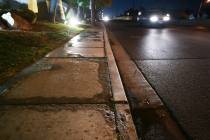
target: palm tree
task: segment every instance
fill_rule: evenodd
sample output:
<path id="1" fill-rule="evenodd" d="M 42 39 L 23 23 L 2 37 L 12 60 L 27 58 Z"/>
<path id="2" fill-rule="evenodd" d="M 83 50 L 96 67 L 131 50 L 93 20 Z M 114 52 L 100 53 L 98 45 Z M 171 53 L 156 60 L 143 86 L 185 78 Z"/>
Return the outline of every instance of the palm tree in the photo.
<path id="1" fill-rule="evenodd" d="M 50 21 L 54 23 L 55 23 L 56 19 L 56 13 L 58 7 L 59 11 L 60 19 L 65 20 L 65 13 L 64 12 L 62 0 L 50 0 L 49 7 L 49 13 Z"/>
<path id="2" fill-rule="evenodd" d="M 63 4 L 62 0 L 58 0 L 58 4 L 59 12 L 61 20 L 63 20 L 64 22 L 65 18 L 65 13 L 63 8 Z"/>
<path id="3" fill-rule="evenodd" d="M 38 11 L 37 0 L 29 0 L 28 3 L 28 9 L 34 12 L 34 13 L 38 13 Z"/>

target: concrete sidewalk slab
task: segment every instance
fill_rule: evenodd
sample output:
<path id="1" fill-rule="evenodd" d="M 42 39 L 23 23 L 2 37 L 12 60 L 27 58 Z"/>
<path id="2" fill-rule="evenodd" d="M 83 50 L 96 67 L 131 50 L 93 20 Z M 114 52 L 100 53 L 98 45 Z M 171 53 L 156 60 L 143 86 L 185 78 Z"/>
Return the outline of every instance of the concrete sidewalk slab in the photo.
<path id="1" fill-rule="evenodd" d="M 40 69 L 40 71 L 33 73 L 22 80 L 10 90 L 0 98 L 0 104 L 11 103 L 11 104 L 24 103 L 36 104 L 43 103 L 104 103 L 109 101 L 111 96 L 111 90 L 109 85 L 108 72 L 106 62 L 102 60 L 70 59 L 71 58 L 65 59 L 51 58 L 53 59 L 46 59 L 40 63 L 36 66 L 34 66 L 34 69 Z M 44 65 L 47 65 L 49 69 L 41 69 L 35 67 L 47 67 Z"/>
<path id="2" fill-rule="evenodd" d="M 93 43 L 89 42 L 85 42 L 73 43 L 69 42 L 66 47 L 70 47 L 83 48 L 104 48 L 104 44 L 101 42 L 99 42 L 95 43 L 97 42 Z"/>
<path id="3" fill-rule="evenodd" d="M 92 56 L 92 58 L 99 57 L 105 57 L 104 48 L 87 48 L 71 47 L 66 47 L 64 48 L 59 48 L 48 54 L 46 57 L 87 57 L 91 58 Z"/>
<path id="4" fill-rule="evenodd" d="M 105 57 L 104 46 L 103 37 L 103 33 L 91 32 L 84 32 L 80 34 L 71 39 L 65 46 L 65 47 L 58 48 L 46 55 L 46 57 Z"/>
<path id="5" fill-rule="evenodd" d="M 101 26 L 88 29 L 72 39 L 64 46 L 53 51 L 40 61 L 24 70 L 15 78 L 3 86 L 0 90 L 2 94 L 0 97 L 0 121 L 4 123 L 0 123 L 0 139 L 19 140 L 26 140 L 30 139 L 37 140 L 43 139 L 50 140 L 64 139 L 77 140 L 127 140 L 137 140 L 137 138 L 130 111 L 117 67 L 109 42 L 106 32 Z"/>
<path id="6" fill-rule="evenodd" d="M 87 32 L 84 32 L 76 36 L 69 41 L 73 44 L 76 43 L 82 43 L 86 42 L 87 44 L 87 42 L 92 43 L 98 43 L 103 42 L 103 32 L 91 32 L 85 31 Z"/>
<path id="7" fill-rule="evenodd" d="M 1 106 L 0 109 L 0 139 L 3 140 L 65 140 L 117 140 L 117 135 L 115 130 L 114 113 L 110 110 L 108 106 L 102 105 L 67 105 L 63 106 L 51 105 L 46 106 Z"/>
<path id="8" fill-rule="evenodd" d="M 82 42 L 91 42 L 95 43 L 96 41 L 96 43 L 103 42 L 103 35 L 97 35 L 93 36 L 89 35 L 85 36 L 81 34 L 77 36 L 72 39 L 71 40 L 70 42 L 74 43 L 75 42 L 79 42 L 77 43 Z M 87 31 L 86 33 L 88 33 Z"/>
<path id="9" fill-rule="evenodd" d="M 65 47 L 69 47 L 84 48 L 104 48 L 104 43 L 102 42 L 97 42 L 93 43 L 89 42 L 75 42 L 73 43 L 69 41 L 65 46 Z"/>

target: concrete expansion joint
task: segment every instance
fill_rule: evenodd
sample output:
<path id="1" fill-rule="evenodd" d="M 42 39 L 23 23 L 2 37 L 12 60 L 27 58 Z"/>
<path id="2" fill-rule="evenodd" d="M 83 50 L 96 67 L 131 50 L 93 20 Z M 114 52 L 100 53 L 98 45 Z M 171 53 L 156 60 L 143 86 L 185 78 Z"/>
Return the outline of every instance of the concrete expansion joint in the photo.
<path id="1" fill-rule="evenodd" d="M 25 69 L 18 75 L 0 88 L 5 93 L 0 98 L 0 121 L 3 123 L 0 126 L 0 139 L 7 139 L 9 135 L 12 140 L 20 137 L 24 140 L 31 139 L 44 139 L 48 140 L 55 139 L 60 139 L 65 140 L 70 139 L 85 139 L 90 140 L 94 139 L 105 140 L 138 140 L 129 105 L 114 57 L 109 42 L 105 28 L 98 30 L 91 29 L 78 35 L 73 38 L 63 47 L 56 49 L 48 54 L 41 60 L 29 67 Z"/>
<path id="2" fill-rule="evenodd" d="M 115 107 L 116 122 L 117 130 L 119 134 L 118 140 L 138 140 L 138 138 L 133 120 L 128 102 L 124 88 L 122 82 L 118 68 L 112 50 L 108 36 L 106 29 L 106 28 L 103 24 L 104 30 L 104 36 L 105 50 L 105 54 L 107 55 L 109 71 L 111 81 L 110 85 L 111 84 L 113 96 L 113 103 Z"/>

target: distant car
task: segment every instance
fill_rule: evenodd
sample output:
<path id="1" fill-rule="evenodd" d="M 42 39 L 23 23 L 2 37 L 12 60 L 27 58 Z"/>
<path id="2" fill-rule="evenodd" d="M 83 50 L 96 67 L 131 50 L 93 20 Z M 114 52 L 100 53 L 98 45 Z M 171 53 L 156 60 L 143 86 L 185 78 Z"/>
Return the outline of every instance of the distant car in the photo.
<path id="1" fill-rule="evenodd" d="M 152 25 L 160 25 L 169 23 L 171 19 L 171 17 L 169 13 L 162 12 L 157 10 L 152 10 L 154 11 L 148 11 L 142 14 L 141 16 L 137 17 L 137 19 L 140 23 L 141 22 L 145 24 Z"/>

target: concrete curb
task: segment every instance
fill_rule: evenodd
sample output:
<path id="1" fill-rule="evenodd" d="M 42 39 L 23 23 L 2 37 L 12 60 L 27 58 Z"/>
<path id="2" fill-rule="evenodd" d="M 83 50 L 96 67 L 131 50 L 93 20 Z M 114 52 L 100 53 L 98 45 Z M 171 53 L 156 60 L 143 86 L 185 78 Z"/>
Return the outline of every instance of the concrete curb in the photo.
<path id="1" fill-rule="evenodd" d="M 110 83 L 112 84 L 113 96 L 115 102 L 124 103 L 128 103 L 128 102 L 124 89 L 121 79 L 116 62 L 112 51 L 111 46 L 108 39 L 107 31 L 106 30 L 104 26 L 105 32 L 104 32 L 105 48 L 107 50 L 105 50 L 108 60 L 108 65 L 110 72 L 110 77 L 112 82 Z"/>
<path id="2" fill-rule="evenodd" d="M 107 31 L 105 25 L 103 25 L 104 30 L 105 52 L 107 56 L 108 62 L 108 66 L 110 74 L 111 84 L 113 94 L 114 106 L 115 104 L 116 122 L 117 128 L 120 134 L 119 139 L 122 140 L 138 140 L 138 138 L 134 123 L 132 117 L 130 109 L 124 88 L 122 82 L 118 68 L 116 63 L 115 58 L 113 54 L 109 40 Z"/>

